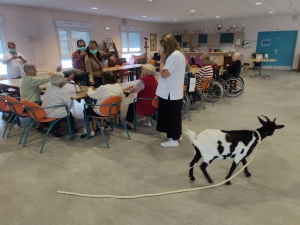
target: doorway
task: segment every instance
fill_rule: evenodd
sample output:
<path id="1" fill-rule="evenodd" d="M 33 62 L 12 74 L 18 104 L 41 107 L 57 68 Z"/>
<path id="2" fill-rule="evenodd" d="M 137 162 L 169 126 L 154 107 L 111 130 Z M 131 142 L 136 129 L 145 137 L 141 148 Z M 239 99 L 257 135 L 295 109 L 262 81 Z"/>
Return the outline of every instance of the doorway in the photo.
<path id="1" fill-rule="evenodd" d="M 268 59 L 275 59 L 278 61 L 273 63 L 268 63 L 263 65 L 263 69 L 269 69 L 288 70 L 292 70 L 293 63 L 294 59 L 296 43 L 298 34 L 298 30 L 294 30 L 290 31 L 281 31 L 259 32 L 258 34 L 256 52 L 260 52 L 268 55 Z"/>

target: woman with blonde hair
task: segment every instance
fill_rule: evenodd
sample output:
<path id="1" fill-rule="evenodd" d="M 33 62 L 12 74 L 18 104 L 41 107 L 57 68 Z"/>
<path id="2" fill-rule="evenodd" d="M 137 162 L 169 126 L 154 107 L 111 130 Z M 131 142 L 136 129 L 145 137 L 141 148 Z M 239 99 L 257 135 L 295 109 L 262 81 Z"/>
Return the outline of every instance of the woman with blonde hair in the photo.
<path id="1" fill-rule="evenodd" d="M 156 69 L 153 65 L 149 64 L 148 64 L 143 65 L 143 66 L 141 79 L 139 79 L 137 84 L 136 85 L 132 85 L 128 87 L 123 89 L 123 92 L 138 93 L 136 98 L 154 98 L 158 83 L 155 77 L 156 73 Z M 146 100 L 137 100 L 136 105 L 136 114 L 139 115 L 146 115 L 152 114 L 156 113 L 157 109 L 152 106 L 152 101 Z M 134 114 L 134 104 L 130 103 L 128 107 L 126 118 L 127 122 L 127 128 L 131 129 L 135 126 L 133 126 Z M 151 122 L 149 117 L 147 115 L 146 121 L 142 124 L 145 126 L 151 127 Z"/>
<path id="2" fill-rule="evenodd" d="M 159 81 L 156 93 L 159 97 L 158 110 L 157 127 L 157 131 L 163 132 L 167 132 L 167 142 L 160 144 L 164 147 L 177 147 L 180 145 L 178 143 L 181 139 L 182 124 L 181 117 L 182 102 L 183 94 L 184 77 L 186 64 L 186 60 L 184 55 L 181 50 L 179 45 L 173 35 L 168 34 L 163 36 L 160 40 L 161 47 L 161 51 L 160 74 Z"/>

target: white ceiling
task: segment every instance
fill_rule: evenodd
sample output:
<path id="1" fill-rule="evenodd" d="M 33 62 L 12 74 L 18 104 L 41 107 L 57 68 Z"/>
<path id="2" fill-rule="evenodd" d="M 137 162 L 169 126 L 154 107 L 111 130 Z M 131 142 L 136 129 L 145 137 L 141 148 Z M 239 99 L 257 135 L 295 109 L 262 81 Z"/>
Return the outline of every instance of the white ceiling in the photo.
<path id="1" fill-rule="evenodd" d="M 288 16 L 297 15 L 300 10 L 300 0 L 154 0 L 151 2 L 147 0 L 0 0 L 0 3 L 25 6 L 63 10 L 93 14 L 144 21 L 167 23 L 178 23 L 201 22 L 211 21 L 241 19 L 262 17 L 283 16 Z M 256 5 L 257 2 L 261 2 L 261 5 Z M 91 8 L 95 7 L 99 8 L 95 10 Z M 271 15 L 269 11 L 275 11 Z M 198 14 L 204 14 L 200 18 Z M 219 20 L 215 16 L 220 16 Z M 195 12 L 191 12 L 191 10 L 196 10 Z M 173 20 L 179 20 L 176 22 Z"/>

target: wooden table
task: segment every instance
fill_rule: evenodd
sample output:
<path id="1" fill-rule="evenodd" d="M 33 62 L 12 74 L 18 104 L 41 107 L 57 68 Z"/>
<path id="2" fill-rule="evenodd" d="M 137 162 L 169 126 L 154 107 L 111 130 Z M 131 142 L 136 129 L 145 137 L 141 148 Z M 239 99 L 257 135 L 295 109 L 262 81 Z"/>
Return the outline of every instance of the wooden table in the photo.
<path id="1" fill-rule="evenodd" d="M 144 65 L 142 64 L 134 64 L 132 65 L 121 66 L 113 67 L 103 68 L 103 72 L 110 71 L 114 73 L 116 73 L 116 71 L 124 70 L 133 69 L 137 69 L 136 79 L 138 79 L 142 76 L 140 76 L 141 72 L 141 69 L 140 68 Z M 130 76 L 130 81 L 133 81 L 133 76 Z"/>
<path id="2" fill-rule="evenodd" d="M 194 74 L 199 72 L 200 70 L 200 68 L 191 68 L 191 72 Z"/>
<path id="3" fill-rule="evenodd" d="M 263 75 L 261 72 L 262 68 L 262 64 L 265 63 L 270 63 L 277 62 L 277 60 L 275 59 L 259 60 L 251 59 L 248 61 L 253 62 L 258 62 L 262 63 L 260 65 L 259 73 L 254 75 L 249 76 L 251 77 L 256 76 L 260 76 L 264 78 L 266 77 L 270 77 L 270 75 Z"/>
<path id="4" fill-rule="evenodd" d="M 72 84 L 66 84 L 64 88 L 67 89 L 70 95 L 71 99 L 73 99 L 78 100 L 83 99 L 88 96 L 87 93 L 88 87 L 86 86 L 81 86 L 81 87 L 83 91 L 78 93 L 77 93 L 74 85 Z M 11 87 L 18 88 L 20 87 L 20 80 L 22 79 L 13 79 L 11 80 L 0 80 L 0 85 L 6 85 Z M 137 82 L 137 80 L 133 81 L 132 81 L 120 84 L 122 88 L 123 89 L 131 85 L 135 85 Z M 41 92 L 44 92 L 48 84 L 49 83 L 47 83 L 40 86 L 42 90 Z M 78 87 L 77 89 L 79 89 Z"/>

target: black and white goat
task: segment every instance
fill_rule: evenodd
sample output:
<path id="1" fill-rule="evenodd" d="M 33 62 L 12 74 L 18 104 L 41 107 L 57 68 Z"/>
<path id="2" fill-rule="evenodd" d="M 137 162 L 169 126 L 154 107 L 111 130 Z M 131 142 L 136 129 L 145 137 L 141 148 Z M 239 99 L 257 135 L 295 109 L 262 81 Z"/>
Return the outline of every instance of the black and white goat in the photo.
<path id="1" fill-rule="evenodd" d="M 256 130 L 235 130 L 231 131 L 206 129 L 197 136 L 196 136 L 195 132 L 188 130 L 186 132 L 190 139 L 195 150 L 195 155 L 193 159 L 190 164 L 189 175 L 190 179 L 194 181 L 193 171 L 194 165 L 198 162 L 201 157 L 203 157 L 203 161 L 200 167 L 204 175 L 210 184 L 212 181 L 209 175 L 206 170 L 206 167 L 215 159 L 221 159 L 232 158 L 233 162 L 229 172 L 225 179 L 230 178 L 236 167 L 239 164 L 240 160 L 244 166 L 247 162 L 246 161 L 246 157 L 248 157 L 259 142 L 268 136 L 272 136 L 276 129 L 280 129 L 284 127 L 284 125 L 276 125 L 275 122 L 276 118 L 271 122 L 267 116 L 262 116 L 266 118 L 266 122 L 259 117 L 258 119 L 262 126 Z M 248 170 L 245 166 L 244 173 L 246 177 L 250 177 L 251 175 Z M 226 184 L 230 185 L 231 183 L 229 180 Z"/>

